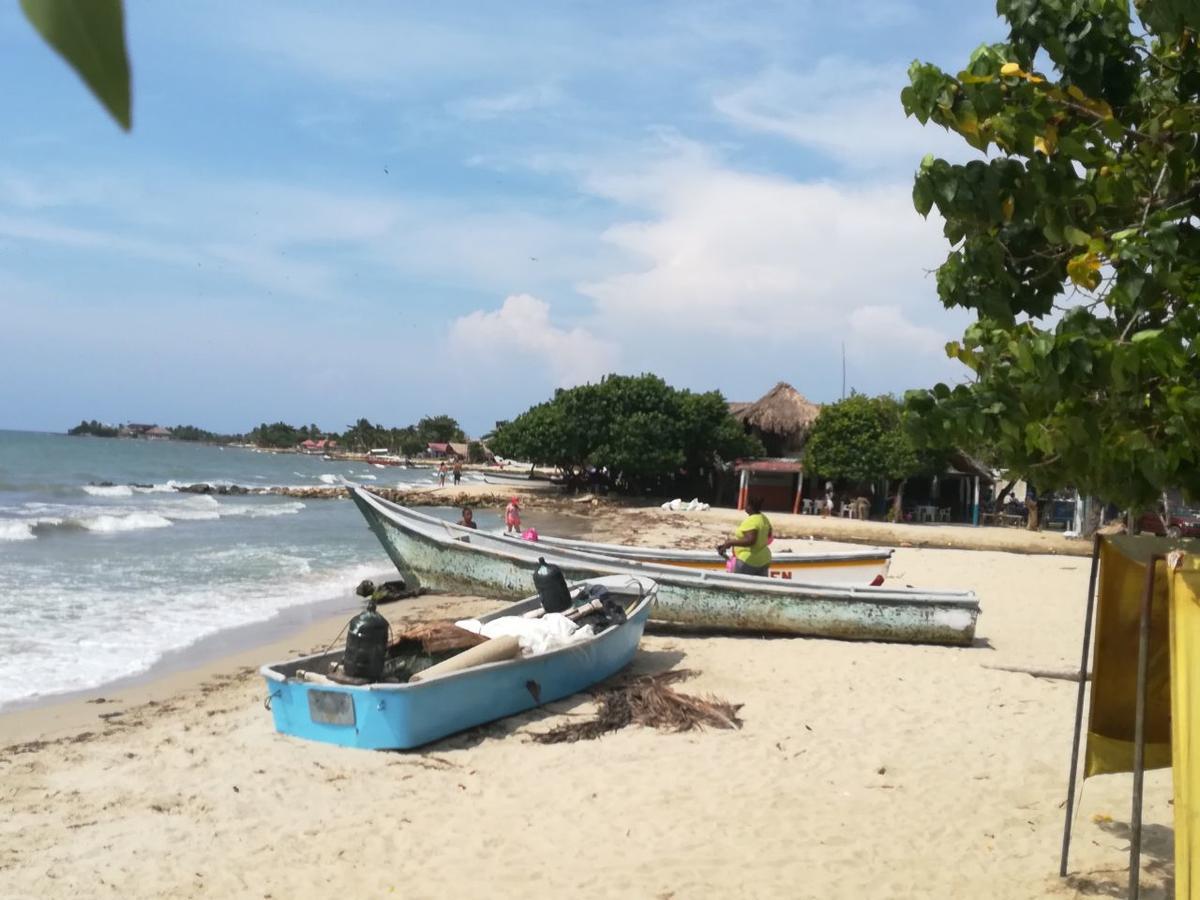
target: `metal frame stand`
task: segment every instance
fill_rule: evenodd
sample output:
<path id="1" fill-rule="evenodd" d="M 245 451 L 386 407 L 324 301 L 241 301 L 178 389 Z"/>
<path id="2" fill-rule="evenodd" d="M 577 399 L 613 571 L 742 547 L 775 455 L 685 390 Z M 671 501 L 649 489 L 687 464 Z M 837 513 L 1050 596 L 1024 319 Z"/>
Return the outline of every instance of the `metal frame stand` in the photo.
<path id="1" fill-rule="evenodd" d="M 1078 758 L 1080 748 L 1082 721 L 1092 629 L 1101 542 L 1103 538 L 1097 534 L 1094 538 L 1086 607 L 1073 738 L 1070 765 L 1064 829 L 1060 865 L 1060 877 L 1066 877 L 1074 809 Z"/>
<path id="2" fill-rule="evenodd" d="M 1140 861 L 1144 773 L 1145 721 L 1150 629 L 1156 566 L 1165 556 L 1153 555 L 1148 561 L 1140 607 L 1134 734 L 1133 782 L 1130 825 L 1130 864 L 1128 898 L 1138 900 L 1140 889 Z M 1073 737 L 1060 868 L 1060 876 L 1066 877 L 1072 825 L 1086 683 L 1086 674 L 1091 641 L 1101 538 L 1096 536 L 1093 549 L 1080 669 L 1074 732 Z"/>

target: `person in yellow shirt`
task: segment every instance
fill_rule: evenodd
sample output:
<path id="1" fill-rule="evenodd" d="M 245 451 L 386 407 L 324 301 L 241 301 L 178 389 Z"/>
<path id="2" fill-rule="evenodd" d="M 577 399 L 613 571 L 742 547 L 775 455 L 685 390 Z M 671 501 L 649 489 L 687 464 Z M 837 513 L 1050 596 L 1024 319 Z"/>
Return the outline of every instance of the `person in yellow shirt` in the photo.
<path id="1" fill-rule="evenodd" d="M 717 545 L 717 552 L 723 554 L 732 547 L 735 558 L 735 566 L 733 571 L 737 574 L 768 576 L 772 554 L 768 545 L 772 538 L 772 527 L 770 521 L 762 512 L 762 499 L 758 497 L 750 497 L 747 501 L 748 515 L 735 531 L 733 538 L 725 541 Z"/>

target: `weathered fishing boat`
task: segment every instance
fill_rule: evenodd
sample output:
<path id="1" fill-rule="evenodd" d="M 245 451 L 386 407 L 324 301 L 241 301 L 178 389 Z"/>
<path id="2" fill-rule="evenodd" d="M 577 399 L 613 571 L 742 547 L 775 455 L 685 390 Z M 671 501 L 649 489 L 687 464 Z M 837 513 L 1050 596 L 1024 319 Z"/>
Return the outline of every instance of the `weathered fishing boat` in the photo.
<path id="1" fill-rule="evenodd" d="M 408 683 L 337 684 L 319 676 L 315 683 L 307 673 L 323 673 L 342 660 L 343 650 L 263 666 L 260 672 L 265 679 L 276 730 L 296 737 L 365 749 L 407 749 L 577 693 L 621 670 L 632 660 L 644 629 L 657 588 L 650 578 L 622 575 L 588 580 L 572 586 L 574 594 L 599 585 L 625 612 L 625 620 L 549 652 L 487 663 Z M 478 619 L 482 625 L 507 616 L 521 616 L 539 608 L 540 598 L 535 596 Z M 531 581 L 526 571 L 523 581 L 527 586 Z"/>
<path id="2" fill-rule="evenodd" d="M 689 626 L 849 639 L 966 645 L 972 642 L 980 606 L 974 592 L 810 584 L 717 572 L 697 571 L 517 541 L 459 526 L 389 502 L 358 486 L 349 492 L 388 554 L 409 584 L 446 590 L 499 592 L 510 597 L 520 595 L 540 557 L 559 566 L 571 581 L 605 575 L 634 574 L 653 578 L 659 586 L 652 619 Z"/>
<path id="3" fill-rule="evenodd" d="M 823 584 L 878 585 L 883 583 L 889 567 L 893 551 L 884 547 L 858 550 L 815 553 L 775 551 L 771 562 L 770 577 Z M 575 539 L 557 538 L 539 534 L 538 541 L 540 545 L 645 562 L 708 571 L 725 571 L 726 559 L 713 551 L 684 550 L 598 543 Z"/>

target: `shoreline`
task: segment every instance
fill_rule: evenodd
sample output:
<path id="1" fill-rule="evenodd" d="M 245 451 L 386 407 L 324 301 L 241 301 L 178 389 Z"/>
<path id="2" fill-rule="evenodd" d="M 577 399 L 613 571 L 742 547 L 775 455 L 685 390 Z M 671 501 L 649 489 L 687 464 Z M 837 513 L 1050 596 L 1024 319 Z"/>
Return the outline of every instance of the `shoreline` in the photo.
<path id="1" fill-rule="evenodd" d="M 229 627 L 204 636 L 185 646 L 164 652 L 149 668 L 141 672 L 121 676 L 96 685 L 43 695 L 36 695 L 0 704 L 0 717 L 78 700 L 88 700 L 106 693 L 130 690 L 177 674 L 202 668 L 218 660 L 279 642 L 286 642 L 290 636 L 303 633 L 314 624 L 361 606 L 362 602 L 352 591 L 279 610 L 267 619 Z M 395 574 L 381 566 L 374 579 Z"/>
<path id="2" fill-rule="evenodd" d="M 0 758 L 24 743 L 53 743 L 86 732 L 91 739 L 95 731 L 113 724 L 124 727 L 127 723 L 119 720 L 131 713 L 150 716 L 159 705 L 194 693 L 213 683 L 253 681 L 261 666 L 318 651 L 338 639 L 349 620 L 362 608 L 362 600 L 353 594 L 297 607 L 295 616 L 278 616 L 266 622 L 229 629 L 166 655 L 147 671 L 89 688 L 22 701 L 0 708 Z M 378 611 L 392 622 L 418 619 L 431 613 L 460 609 L 467 616 L 494 607 L 499 601 L 445 594 L 428 594 L 380 606 Z M 215 653 L 218 638 L 230 632 L 239 633 L 230 645 Z"/>

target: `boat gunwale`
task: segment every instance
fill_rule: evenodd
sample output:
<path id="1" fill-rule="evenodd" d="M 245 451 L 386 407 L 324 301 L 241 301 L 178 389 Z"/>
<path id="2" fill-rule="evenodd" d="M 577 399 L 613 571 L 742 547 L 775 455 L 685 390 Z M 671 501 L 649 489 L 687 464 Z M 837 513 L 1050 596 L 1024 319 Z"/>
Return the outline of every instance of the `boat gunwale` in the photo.
<path id="1" fill-rule="evenodd" d="M 557 558 L 548 560 L 601 572 L 604 568 L 611 570 L 603 574 L 639 574 L 658 582 L 703 589 L 723 588 L 747 594 L 760 593 L 795 599 L 805 598 L 921 608 L 940 606 L 979 613 L 980 607 L 978 598 L 973 591 L 942 591 L 929 589 L 820 584 L 794 579 L 788 581 L 722 572 L 698 571 L 553 547 L 551 552 L 538 555 Z M 445 549 L 489 556 L 510 564 L 527 565 L 531 562 L 501 546 L 493 547 L 461 541 L 448 535 L 456 532 L 465 538 L 487 534 L 384 500 L 359 484 L 350 488 L 351 496 L 372 508 L 376 514 L 394 527 L 409 531 Z M 502 539 L 491 537 L 502 545 Z"/>
<path id="2" fill-rule="evenodd" d="M 708 551 L 629 545 L 624 545 L 539 535 L 538 542 L 557 548 L 620 558 L 645 556 L 648 561 L 657 561 L 657 557 L 705 561 L 710 559 L 712 551 Z M 772 562 L 782 564 L 813 564 L 843 562 L 890 561 L 895 551 L 889 548 L 874 550 L 831 551 L 821 554 L 813 554 L 783 550 L 773 557 Z M 507 540 L 522 540 L 519 535 L 507 534 L 499 535 Z M 586 549 L 580 545 L 599 548 L 595 550 Z"/>

